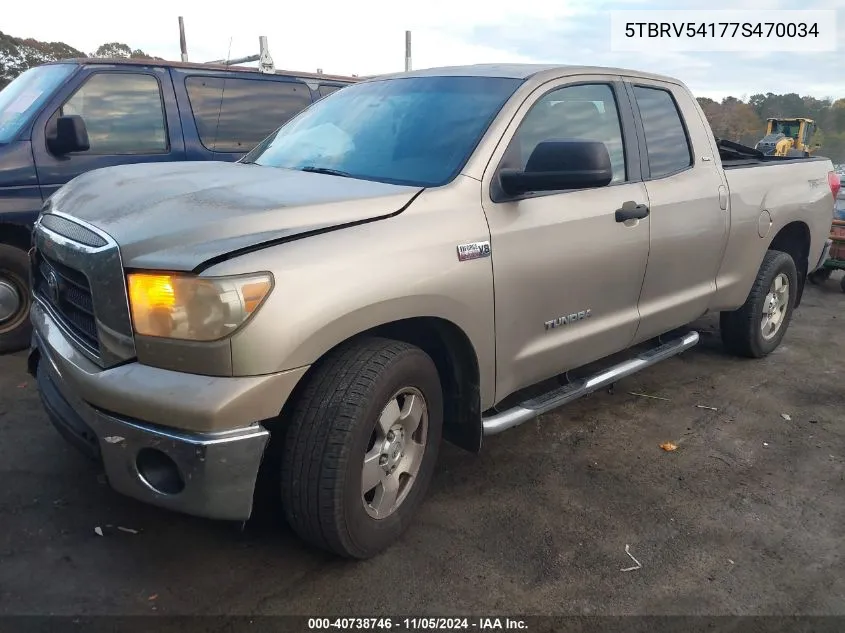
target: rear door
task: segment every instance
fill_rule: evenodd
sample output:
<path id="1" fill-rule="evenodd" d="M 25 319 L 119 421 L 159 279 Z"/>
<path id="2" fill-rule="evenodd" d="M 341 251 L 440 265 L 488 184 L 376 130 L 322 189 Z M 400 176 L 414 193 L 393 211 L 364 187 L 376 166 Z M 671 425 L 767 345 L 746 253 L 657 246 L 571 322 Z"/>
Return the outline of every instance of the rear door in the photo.
<path id="1" fill-rule="evenodd" d="M 258 75 L 245 77 L 242 71 L 221 72 L 175 69 L 172 72 L 186 136 L 189 160 L 236 161 L 280 126 L 312 103 L 312 94 L 307 84 L 294 78 L 272 75 Z"/>
<path id="2" fill-rule="evenodd" d="M 640 324 L 635 341 L 643 341 L 690 322 L 704 314 L 716 289 L 716 278 L 726 246 L 730 221 L 724 173 L 715 159 L 707 131 L 690 93 L 682 86 L 643 79 L 630 80 L 627 84 L 640 132 L 643 175 L 650 205 L 650 248 L 647 267 L 639 302 Z"/>
<path id="3" fill-rule="evenodd" d="M 33 128 L 32 139 L 37 171 L 42 194 L 45 199 L 61 186 L 76 176 L 94 169 L 129 163 L 164 162 L 184 160 L 185 152 L 178 112 L 170 76 L 165 68 L 128 65 L 90 65 L 76 75 L 74 80 L 57 93 L 49 107 L 45 108 Z M 48 148 L 46 139 L 55 134 L 56 120 L 60 115 L 81 115 L 87 129 L 90 145 L 87 151 L 56 156 Z"/>

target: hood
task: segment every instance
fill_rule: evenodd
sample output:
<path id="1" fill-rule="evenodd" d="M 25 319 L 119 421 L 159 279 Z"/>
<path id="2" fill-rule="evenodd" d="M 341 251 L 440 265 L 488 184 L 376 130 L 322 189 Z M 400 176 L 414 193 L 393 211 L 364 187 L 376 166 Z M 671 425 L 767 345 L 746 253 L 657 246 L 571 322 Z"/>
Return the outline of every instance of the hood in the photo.
<path id="1" fill-rule="evenodd" d="M 124 267 L 192 271 L 209 260 L 266 243 L 327 230 L 349 224 L 379 219 L 399 212 L 421 191 L 420 187 L 401 186 L 342 177 L 246 164 L 215 162 L 178 163 L 125 165 L 100 169 L 79 176 L 57 191 L 50 199 L 49 208 L 85 221 L 110 235 L 119 244 Z"/>

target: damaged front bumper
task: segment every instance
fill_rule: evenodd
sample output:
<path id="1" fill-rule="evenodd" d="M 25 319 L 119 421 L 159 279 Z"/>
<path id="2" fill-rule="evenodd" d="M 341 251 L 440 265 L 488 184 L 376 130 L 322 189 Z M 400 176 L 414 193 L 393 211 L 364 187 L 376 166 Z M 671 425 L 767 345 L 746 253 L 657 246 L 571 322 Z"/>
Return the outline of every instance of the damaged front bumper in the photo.
<path id="1" fill-rule="evenodd" d="M 188 432 L 161 425 L 144 422 L 103 410 L 81 399 L 70 386 L 67 373 L 83 370 L 58 354 L 45 339 L 63 336 L 56 328 L 48 328 L 41 334 L 36 327 L 29 356 L 29 371 L 36 379 L 41 400 L 52 423 L 65 438 L 88 456 L 102 462 L 110 485 L 119 492 L 147 503 L 180 512 L 209 518 L 240 521 L 248 519 L 252 511 L 254 491 L 259 469 L 269 437 L 268 431 L 260 424 L 216 432 Z"/>

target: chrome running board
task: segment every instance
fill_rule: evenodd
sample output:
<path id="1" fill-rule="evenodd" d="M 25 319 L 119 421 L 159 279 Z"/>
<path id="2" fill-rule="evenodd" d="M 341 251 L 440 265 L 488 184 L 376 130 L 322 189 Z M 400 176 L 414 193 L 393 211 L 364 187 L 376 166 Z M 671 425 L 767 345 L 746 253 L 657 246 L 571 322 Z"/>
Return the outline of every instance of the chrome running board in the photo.
<path id="1" fill-rule="evenodd" d="M 484 436 L 494 435 L 523 423 L 604 387 L 664 360 L 679 354 L 697 344 L 699 340 L 699 334 L 693 331 L 642 353 L 634 358 L 620 363 L 589 377 L 577 380 L 549 392 L 525 401 L 505 411 L 483 418 L 482 423 Z"/>

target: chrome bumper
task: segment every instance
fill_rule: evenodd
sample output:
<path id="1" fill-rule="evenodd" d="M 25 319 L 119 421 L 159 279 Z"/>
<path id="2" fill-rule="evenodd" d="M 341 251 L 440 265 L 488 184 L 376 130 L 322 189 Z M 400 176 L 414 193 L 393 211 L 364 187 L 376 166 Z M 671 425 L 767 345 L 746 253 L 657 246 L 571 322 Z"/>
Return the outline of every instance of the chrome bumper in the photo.
<path id="1" fill-rule="evenodd" d="M 110 485 L 118 492 L 147 503 L 187 514 L 223 520 L 246 520 L 251 516 L 256 479 L 270 433 L 260 424 L 224 431 L 204 433 L 188 432 L 126 418 L 97 408 L 79 398 L 70 387 L 50 349 L 36 329 L 33 338 L 28 370 L 36 378 L 41 399 L 51 421 L 65 438 L 91 457 L 102 462 Z"/>

